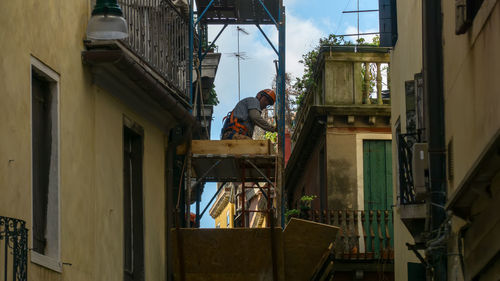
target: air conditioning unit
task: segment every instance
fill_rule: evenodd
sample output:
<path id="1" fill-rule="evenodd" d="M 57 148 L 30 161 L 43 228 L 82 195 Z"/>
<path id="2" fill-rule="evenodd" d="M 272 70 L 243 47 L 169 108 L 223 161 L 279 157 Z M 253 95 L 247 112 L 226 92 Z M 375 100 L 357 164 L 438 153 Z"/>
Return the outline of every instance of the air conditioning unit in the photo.
<path id="1" fill-rule="evenodd" d="M 418 201 L 422 201 L 427 197 L 428 191 L 429 168 L 428 155 L 428 143 L 415 143 L 413 146 L 412 167 L 413 181 L 415 192 L 415 199 Z"/>

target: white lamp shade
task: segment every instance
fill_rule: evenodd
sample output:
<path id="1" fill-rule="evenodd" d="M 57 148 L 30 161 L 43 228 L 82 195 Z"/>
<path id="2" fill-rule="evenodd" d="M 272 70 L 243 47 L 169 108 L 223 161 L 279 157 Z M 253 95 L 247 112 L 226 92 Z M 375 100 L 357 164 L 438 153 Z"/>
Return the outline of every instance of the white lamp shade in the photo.
<path id="1" fill-rule="evenodd" d="M 127 24 L 124 18 L 120 16 L 113 15 L 107 14 L 109 15 L 93 15 L 89 21 L 86 32 L 88 39 L 99 40 L 112 40 L 123 39 L 127 37 L 128 33 Z"/>

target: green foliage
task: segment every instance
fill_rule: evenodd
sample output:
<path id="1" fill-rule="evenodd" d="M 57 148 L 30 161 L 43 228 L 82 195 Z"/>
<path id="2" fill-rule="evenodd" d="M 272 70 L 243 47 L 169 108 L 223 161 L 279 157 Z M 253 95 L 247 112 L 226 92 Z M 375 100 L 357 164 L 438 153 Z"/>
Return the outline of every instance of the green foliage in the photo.
<path id="1" fill-rule="evenodd" d="M 216 90 L 215 92 L 215 87 L 212 87 L 209 93 L 207 100 L 206 105 L 214 105 L 214 106 L 219 104 L 219 99 L 218 101 Z"/>
<path id="2" fill-rule="evenodd" d="M 218 50 L 218 47 L 215 43 L 209 50 L 209 48 L 212 43 L 213 42 L 207 41 L 209 42 L 205 41 L 202 41 L 202 49 L 205 53 L 205 51 L 214 52 L 212 51 Z"/>
<path id="3" fill-rule="evenodd" d="M 277 132 L 266 132 L 265 135 L 265 139 L 267 139 L 271 141 L 272 143 L 276 143 L 277 141 Z"/>
<path id="4" fill-rule="evenodd" d="M 316 198 L 318 197 L 315 195 L 305 195 L 300 198 L 300 201 L 307 204 L 307 203 L 310 204 L 310 202 Z"/>
<path id="5" fill-rule="evenodd" d="M 320 38 L 317 46 L 307 53 L 302 56 L 302 60 L 298 61 L 304 65 L 304 73 L 302 77 L 298 78 L 293 86 L 294 90 L 298 92 L 298 94 L 295 100 L 295 104 L 299 107 L 303 102 L 306 94 L 315 90 L 316 86 L 315 80 L 316 74 L 316 66 L 318 61 L 321 48 L 332 46 L 351 46 L 355 44 L 351 41 L 347 40 L 342 36 L 338 36 L 334 34 L 330 34 L 329 36 Z M 356 41 L 357 45 L 370 46 L 379 46 L 380 40 L 379 36 L 374 36 L 372 43 L 366 42 L 364 38 L 360 38 Z"/>
<path id="6" fill-rule="evenodd" d="M 310 209 L 311 203 L 318 196 L 314 195 L 305 195 L 300 198 L 300 209 L 290 209 L 285 212 L 286 221 L 288 222 L 291 218 L 292 217 L 300 217 L 302 211 L 306 211 Z"/>
<path id="7" fill-rule="evenodd" d="M 300 213 L 300 211 L 296 209 L 291 209 L 287 211 L 286 212 L 285 214 L 286 218 L 287 218 L 295 216 L 298 216 Z"/>

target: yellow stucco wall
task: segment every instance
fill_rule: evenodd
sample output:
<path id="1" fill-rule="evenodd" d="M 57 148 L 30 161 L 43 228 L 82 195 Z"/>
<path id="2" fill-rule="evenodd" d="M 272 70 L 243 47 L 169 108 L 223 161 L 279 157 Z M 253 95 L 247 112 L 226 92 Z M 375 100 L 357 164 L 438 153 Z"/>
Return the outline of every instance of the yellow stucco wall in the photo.
<path id="1" fill-rule="evenodd" d="M 34 56 L 60 75 L 60 219 L 61 262 L 72 264 L 63 266 L 61 274 L 29 262 L 28 280 L 83 280 L 123 280 L 123 152 L 122 148 L 124 115 L 144 127 L 144 206 L 145 272 L 146 280 L 166 280 L 164 243 L 165 217 L 164 134 L 107 93 L 93 85 L 89 69 L 83 66 L 80 53 L 84 50 L 83 41 L 91 4 L 89 0 L 54 0 L 42 1 L 28 0 L 24 1 L 0 1 L 0 86 L 0 112 L 0 130 L 2 134 L 0 144 L 0 215 L 24 219 L 31 231 L 31 175 L 30 56 Z M 29 248 L 33 244 L 29 237 Z"/>
<path id="2" fill-rule="evenodd" d="M 500 44 L 500 34 L 497 29 L 500 24 L 500 5 L 498 0 L 485 1 L 482 6 L 483 12 L 479 11 L 472 26 L 466 34 L 460 35 L 455 35 L 455 11 L 454 3 L 447 1 L 443 1 L 443 34 L 445 111 L 446 133 L 446 144 L 453 138 L 454 158 L 454 181 L 449 183 L 449 193 L 453 192 L 463 179 L 486 145 L 500 128 L 500 112 L 498 108 L 500 104 L 500 89 L 497 82 L 500 71 L 500 54 L 497 49 Z M 489 4 L 497 2 L 493 8 L 488 9 Z M 485 24 L 481 27 L 482 20 L 486 20 Z M 489 16 L 488 21 L 483 17 Z M 487 10 L 491 13 L 486 14 Z"/>
<path id="3" fill-rule="evenodd" d="M 482 152 L 500 129 L 500 89 L 497 82 L 500 71 L 500 55 L 498 51 L 500 44 L 500 0 L 485 0 L 482 5 L 468 31 L 462 35 L 455 35 L 455 8 L 454 3 L 447 1 L 442 1 L 443 9 L 443 31 L 445 122 L 445 145 L 453 141 L 452 150 L 448 154 L 453 153 L 453 179 L 448 179 L 448 197 L 452 196 L 456 190 L 467 177 Z M 488 233 L 492 231 L 494 223 L 499 221 L 499 216 L 494 215 L 499 202 L 498 198 L 492 198 L 480 197 L 472 207 L 474 221 L 467 232 L 479 234 Z M 472 243 L 465 240 L 465 251 L 466 255 L 465 268 L 466 272 L 476 271 L 485 266 L 485 261 L 467 257 L 475 250 L 480 257 L 486 250 L 478 246 L 480 240 L 475 237 Z M 448 280 L 462 280 L 460 263 L 458 255 L 450 255 L 448 259 Z M 456 240 L 458 230 L 464 223 L 461 219 L 455 218 L 452 222 L 452 231 L 448 249 L 451 254 L 458 251 Z M 499 181 L 495 180 L 491 185 L 490 190 L 498 189 Z"/>
<path id="4" fill-rule="evenodd" d="M 391 77 L 391 119 L 393 139 L 396 140 L 396 133 L 395 126 L 398 119 L 400 119 L 402 133 L 406 131 L 405 98 L 405 81 L 414 79 L 414 74 L 421 72 L 422 68 L 422 21 L 421 14 L 422 12 L 421 1 L 413 1 L 397 0 L 397 7 L 398 41 L 391 53 L 390 73 Z M 411 251 L 409 251 L 405 245 L 406 242 L 413 244 L 414 240 L 407 229 L 401 221 L 399 207 L 394 207 L 394 245 L 395 256 L 394 260 L 395 280 L 402 281 L 408 280 L 408 270 L 407 266 L 408 262 L 418 263 L 419 261 Z M 393 184 L 394 188 L 393 197 L 393 201 L 397 203 L 397 197 L 399 185 L 398 172 L 397 142 L 392 142 L 393 174 Z"/>
<path id="5" fill-rule="evenodd" d="M 235 204 L 229 202 L 224 208 L 222 212 L 215 219 L 215 227 L 220 224 L 220 228 L 233 228 L 234 226 L 234 220 Z M 229 211 L 229 226 L 227 226 L 227 214 Z"/>

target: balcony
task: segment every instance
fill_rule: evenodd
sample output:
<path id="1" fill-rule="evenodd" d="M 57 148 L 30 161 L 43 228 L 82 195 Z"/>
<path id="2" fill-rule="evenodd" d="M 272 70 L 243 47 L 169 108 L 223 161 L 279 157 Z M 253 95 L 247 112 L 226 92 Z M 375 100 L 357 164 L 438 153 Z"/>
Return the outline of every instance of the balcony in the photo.
<path id="1" fill-rule="evenodd" d="M 390 58 L 387 48 L 368 47 L 336 46 L 334 47 L 325 47 L 321 49 L 316 70 L 315 89 L 305 93 L 297 114 L 294 131 L 292 135 L 292 146 L 295 147 L 303 128 L 308 128 L 314 123 L 314 119 L 319 115 L 328 116 L 329 120 L 323 120 L 331 123 L 335 119 L 344 123 L 344 126 L 386 126 L 390 121 L 390 103 L 389 74 L 390 68 L 389 64 Z"/>
<path id="2" fill-rule="evenodd" d="M 93 82 L 166 131 L 170 130 L 173 121 L 189 126 L 197 123 L 191 114 L 188 71 L 189 57 L 189 42 L 188 38 L 189 22 L 183 1 L 176 1 L 174 5 L 171 0 L 119 0 L 119 4 L 127 21 L 129 36 L 125 40 L 97 41 L 85 40 L 86 50 L 82 52 L 83 63 L 89 65 L 93 78 Z"/>
<path id="3" fill-rule="evenodd" d="M 28 231 L 26 228 L 26 224 L 23 220 L 0 216 L 0 275 L 3 281 L 26 281 L 27 279 L 28 240 Z"/>
<path id="4" fill-rule="evenodd" d="M 172 86 L 178 94 L 185 98 L 188 98 L 188 77 L 187 70 L 189 55 L 188 49 L 189 43 L 188 39 L 189 23 L 187 17 L 182 14 L 181 8 L 172 4 L 171 1 L 155 0 L 144 1 L 132 0 L 121 0 L 119 3 L 129 26 L 129 37 L 120 42 L 124 45 L 163 78 L 165 82 Z"/>
<path id="5" fill-rule="evenodd" d="M 325 210 L 321 211 L 317 210 L 310 210 L 305 212 L 301 212 L 300 217 L 304 219 L 336 226 L 340 228 L 334 247 L 335 260 L 340 261 L 347 262 L 354 261 L 374 261 L 391 263 L 394 259 L 393 222 L 393 215 L 391 210 Z"/>

